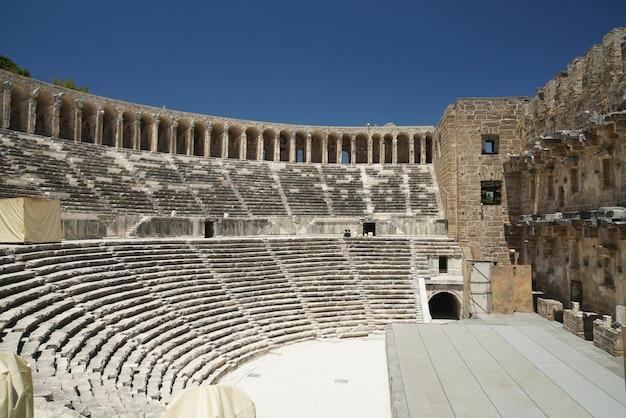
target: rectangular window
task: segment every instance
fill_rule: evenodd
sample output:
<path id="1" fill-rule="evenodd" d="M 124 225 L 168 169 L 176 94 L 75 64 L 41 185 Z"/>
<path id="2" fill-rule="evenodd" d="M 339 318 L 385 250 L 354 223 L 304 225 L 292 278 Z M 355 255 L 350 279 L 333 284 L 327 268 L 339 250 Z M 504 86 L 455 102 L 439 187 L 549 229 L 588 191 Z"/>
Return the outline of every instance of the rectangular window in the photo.
<path id="1" fill-rule="evenodd" d="M 439 273 L 447 273 L 448 271 L 448 257 L 444 256 L 439 256 Z"/>
<path id="2" fill-rule="evenodd" d="M 501 195 L 502 181 L 481 181 L 481 204 L 488 205 L 501 205 Z"/>
<path id="3" fill-rule="evenodd" d="M 481 134 L 482 146 L 482 154 L 498 154 L 499 142 L 499 134 Z"/>

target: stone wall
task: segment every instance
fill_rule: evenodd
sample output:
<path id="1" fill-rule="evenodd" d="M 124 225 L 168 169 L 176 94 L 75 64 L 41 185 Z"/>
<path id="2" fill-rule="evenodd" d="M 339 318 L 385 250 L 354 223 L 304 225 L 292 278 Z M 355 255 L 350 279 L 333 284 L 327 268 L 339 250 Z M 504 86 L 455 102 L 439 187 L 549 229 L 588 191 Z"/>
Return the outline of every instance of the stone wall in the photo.
<path id="1" fill-rule="evenodd" d="M 559 73 L 538 90 L 524 122 L 524 135 L 527 140 L 534 140 L 541 135 L 549 134 L 557 130 L 578 128 L 587 124 L 588 112 L 602 114 L 624 109 L 626 105 L 626 80 L 624 76 L 626 56 L 626 28 L 616 28 L 604 37 L 602 44 L 591 46 L 583 56 L 575 58 L 568 64 L 566 70 Z"/>
<path id="2" fill-rule="evenodd" d="M 516 152 L 522 145 L 519 128 L 528 109 L 529 98 L 521 97 L 508 98 L 473 98 L 461 99 L 447 108 L 435 132 L 434 163 L 450 235 L 458 238 L 462 246 L 471 248 L 472 258 L 488 260 L 504 264 L 510 264 L 509 250 L 505 237 L 504 225 L 509 223 L 508 196 L 508 188 L 503 167 L 509 153 Z M 481 204 L 481 181 L 492 181 L 501 183 L 501 204 Z M 497 152 L 485 153 L 483 147 L 484 135 L 490 135 L 497 139 Z"/>

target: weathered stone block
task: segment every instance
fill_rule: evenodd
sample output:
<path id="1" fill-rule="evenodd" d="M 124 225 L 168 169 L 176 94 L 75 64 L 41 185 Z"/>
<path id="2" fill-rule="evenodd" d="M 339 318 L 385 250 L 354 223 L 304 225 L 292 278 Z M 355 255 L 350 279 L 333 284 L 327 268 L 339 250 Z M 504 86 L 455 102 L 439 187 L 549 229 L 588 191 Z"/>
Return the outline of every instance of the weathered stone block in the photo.
<path id="1" fill-rule="evenodd" d="M 621 330 L 620 328 L 615 329 L 611 327 L 605 327 L 603 320 L 598 319 L 593 322 L 593 344 L 608 353 L 616 357 L 623 356 L 623 340 Z"/>
<path id="2" fill-rule="evenodd" d="M 549 320 L 554 320 L 559 322 L 563 322 L 563 305 L 560 301 L 549 299 L 537 298 L 537 313 L 541 316 Z"/>
<path id="3" fill-rule="evenodd" d="M 600 317 L 597 313 L 590 312 L 575 311 L 570 309 L 565 309 L 563 312 L 563 327 L 568 331 L 584 339 L 589 341 L 593 340 L 593 322 Z"/>

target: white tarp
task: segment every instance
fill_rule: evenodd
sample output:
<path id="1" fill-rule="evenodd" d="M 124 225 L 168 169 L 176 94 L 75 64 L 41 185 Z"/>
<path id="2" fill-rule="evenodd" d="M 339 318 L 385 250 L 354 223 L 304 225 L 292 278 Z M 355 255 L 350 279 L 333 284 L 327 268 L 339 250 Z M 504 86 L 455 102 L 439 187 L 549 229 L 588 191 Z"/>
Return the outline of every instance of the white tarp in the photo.
<path id="1" fill-rule="evenodd" d="M 27 363 L 19 356 L 13 353 L 0 352 L 0 418 L 33 418 L 34 413 L 33 394 L 33 388 L 31 370 Z"/>
<path id="2" fill-rule="evenodd" d="M 162 418 L 256 418 L 256 412 L 254 403 L 245 392 L 233 386 L 221 385 L 208 385 L 183 390 L 175 396 L 171 403 L 167 406 Z"/>
<path id="3" fill-rule="evenodd" d="M 62 241 L 62 233 L 60 209 L 60 201 L 54 200 L 31 198 L 12 198 L 8 199 L 0 199 L 0 242 L 5 243 L 35 243 L 58 242 Z"/>

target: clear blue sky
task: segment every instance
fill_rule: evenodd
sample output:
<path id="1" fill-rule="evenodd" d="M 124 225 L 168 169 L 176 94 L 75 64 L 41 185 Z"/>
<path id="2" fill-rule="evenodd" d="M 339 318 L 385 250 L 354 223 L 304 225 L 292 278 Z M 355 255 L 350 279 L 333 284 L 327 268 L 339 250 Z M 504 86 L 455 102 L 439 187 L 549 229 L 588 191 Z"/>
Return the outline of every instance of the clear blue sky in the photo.
<path id="1" fill-rule="evenodd" d="M 603 38 L 613 27 L 626 26 L 626 0 L 545 0 L 405 1 L 331 0 L 305 1 L 294 0 L 146 1 L 127 0 L 81 1 L 1 0 L 0 52 L 31 72 L 33 78 L 45 81 L 72 77 L 79 86 L 88 85 L 90 93 L 121 100 L 191 112 L 244 119 L 312 125 L 357 125 L 394 123 L 398 125 L 436 125 L 446 106 L 460 97 L 531 96 L 567 64 Z"/>

